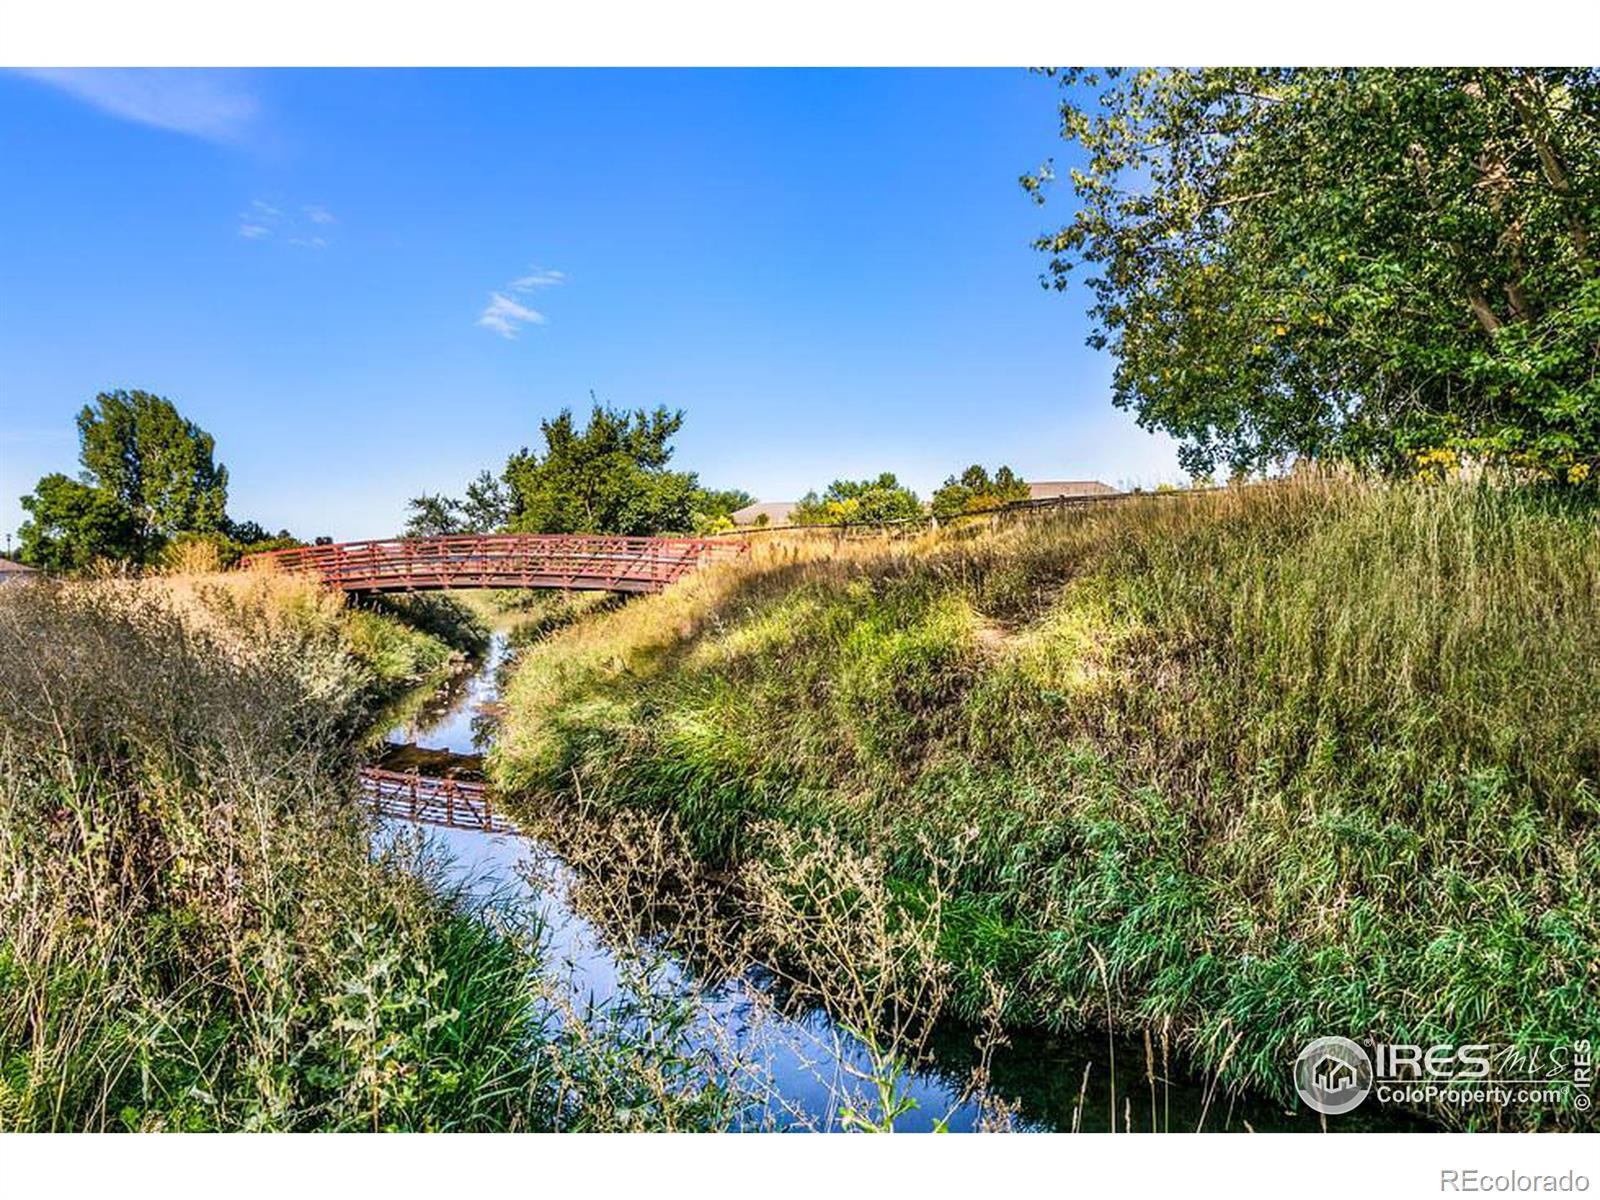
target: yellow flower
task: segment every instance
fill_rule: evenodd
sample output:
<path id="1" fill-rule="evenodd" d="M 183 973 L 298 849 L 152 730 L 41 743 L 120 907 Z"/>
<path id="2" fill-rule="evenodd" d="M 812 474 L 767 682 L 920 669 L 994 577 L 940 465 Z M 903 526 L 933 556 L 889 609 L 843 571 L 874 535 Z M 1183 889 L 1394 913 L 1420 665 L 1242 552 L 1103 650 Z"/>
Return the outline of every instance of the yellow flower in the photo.
<path id="1" fill-rule="evenodd" d="M 1417 452 L 1414 456 L 1420 476 L 1433 479 L 1442 479 L 1451 475 L 1459 468 L 1460 462 L 1457 453 L 1441 446 Z"/>
<path id="2" fill-rule="evenodd" d="M 1287 331 L 1287 327 L 1281 324 L 1275 326 L 1275 336 L 1281 337 L 1286 335 Z"/>
<path id="3" fill-rule="evenodd" d="M 1589 463 L 1582 462 L 1571 465 L 1567 471 L 1567 480 L 1569 484 L 1577 485 L 1583 482 L 1588 478 L 1591 469 Z"/>

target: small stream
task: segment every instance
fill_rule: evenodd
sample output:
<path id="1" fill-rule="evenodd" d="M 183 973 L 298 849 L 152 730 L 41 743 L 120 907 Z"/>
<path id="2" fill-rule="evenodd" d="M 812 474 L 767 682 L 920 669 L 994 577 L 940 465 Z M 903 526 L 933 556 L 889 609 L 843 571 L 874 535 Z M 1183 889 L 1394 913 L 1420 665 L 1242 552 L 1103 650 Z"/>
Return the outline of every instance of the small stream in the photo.
<path id="1" fill-rule="evenodd" d="M 1184 1077 L 1177 1069 L 1149 1080 L 1144 1042 L 1092 1033 L 1068 1037 L 1014 1031 L 990 1058 L 988 1095 L 1005 1103 L 1011 1127 L 1028 1130 L 1113 1129 L 1111 1057 L 1116 1056 L 1115 1129 L 1210 1130 L 1316 1130 L 1319 1124 L 1309 1112 L 1291 1113 L 1263 1098 L 1211 1090 L 1207 1081 Z M 754 962 L 738 980 L 698 980 L 690 963 L 670 955 L 650 977 L 655 985 L 691 995 L 695 1009 L 694 1035 L 732 1057 L 769 1100 L 769 1111 L 778 1127 L 838 1128 L 842 1097 L 864 1097 L 865 1087 L 850 1069 L 865 1070 L 868 1059 L 861 1045 L 820 1008 L 793 1014 L 763 1000 L 772 983 Z M 466 830 L 430 830 L 452 861 L 451 871 L 475 890 L 519 897 L 533 907 L 545 923 L 549 964 L 571 980 L 575 1002 L 610 1000 L 634 979 L 602 930 L 581 915 L 570 900 L 574 874 L 550 845 L 522 835 L 493 836 Z M 510 661 L 513 625 L 497 629 L 484 659 L 440 686 L 409 699 L 381 751 L 380 764 L 430 774 L 474 773 L 492 740 L 499 681 Z M 894 1123 L 900 1130 L 973 1130 L 985 1123 L 987 1106 L 966 1095 L 978 1061 L 976 1030 L 951 1024 L 932 1038 L 932 1065 L 905 1082 L 904 1089 L 917 1106 Z M 1392 1119 L 1374 1127 L 1398 1128 Z"/>

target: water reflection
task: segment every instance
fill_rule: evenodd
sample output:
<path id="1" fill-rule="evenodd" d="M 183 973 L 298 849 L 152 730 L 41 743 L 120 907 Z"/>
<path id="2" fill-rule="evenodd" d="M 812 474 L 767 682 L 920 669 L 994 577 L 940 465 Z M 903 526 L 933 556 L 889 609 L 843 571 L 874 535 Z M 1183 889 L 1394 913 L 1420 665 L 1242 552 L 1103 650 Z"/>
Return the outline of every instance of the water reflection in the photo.
<path id="1" fill-rule="evenodd" d="M 387 746 L 471 756 L 481 755 L 492 743 L 501 674 L 510 661 L 510 627 L 494 630 L 487 650 L 479 662 L 430 689 L 426 689 L 402 700 L 385 721 Z"/>

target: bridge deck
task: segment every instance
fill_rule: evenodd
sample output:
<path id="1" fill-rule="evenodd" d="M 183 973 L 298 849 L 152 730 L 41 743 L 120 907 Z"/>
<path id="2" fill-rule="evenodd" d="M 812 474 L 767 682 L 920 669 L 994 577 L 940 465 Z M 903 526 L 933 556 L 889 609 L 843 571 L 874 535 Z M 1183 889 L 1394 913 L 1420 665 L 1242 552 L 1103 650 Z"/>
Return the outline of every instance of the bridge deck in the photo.
<path id="1" fill-rule="evenodd" d="M 361 541 L 272 551 L 246 556 L 242 564 L 316 575 L 324 582 L 347 591 L 384 592 L 478 588 L 540 588 L 621 592 L 656 592 L 703 565 L 747 552 L 745 543 L 698 538 L 619 537 L 596 535 L 549 535 L 493 534 Z"/>

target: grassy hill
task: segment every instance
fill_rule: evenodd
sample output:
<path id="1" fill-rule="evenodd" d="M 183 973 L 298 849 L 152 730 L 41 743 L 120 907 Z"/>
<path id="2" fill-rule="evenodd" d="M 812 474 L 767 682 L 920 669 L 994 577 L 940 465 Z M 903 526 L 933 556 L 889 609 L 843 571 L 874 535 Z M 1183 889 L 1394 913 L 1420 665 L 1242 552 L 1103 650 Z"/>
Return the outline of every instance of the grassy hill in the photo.
<path id="1" fill-rule="evenodd" d="M 752 557 L 557 634 L 528 652 L 513 681 L 491 771 L 503 787 L 607 810 L 670 812 L 703 858 L 726 864 L 771 861 L 779 831 L 878 855 L 908 897 L 940 871 L 956 889 L 942 947 L 975 1011 L 993 982 L 1006 986 L 1008 1019 L 1061 1027 L 1113 1020 L 1171 1032 L 1200 1066 L 1285 1097 L 1293 1054 L 1313 1035 L 1550 1046 L 1600 1028 L 1600 529 L 1594 509 L 1549 496 L 1465 482 L 1401 487 L 1310 477 L 1217 493 L 1147 497 L 997 527 L 982 523 L 905 540 L 763 544 Z M 1575 1115 L 1517 1111 L 1497 1118 L 1524 1125 L 1573 1122 Z"/>

